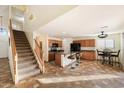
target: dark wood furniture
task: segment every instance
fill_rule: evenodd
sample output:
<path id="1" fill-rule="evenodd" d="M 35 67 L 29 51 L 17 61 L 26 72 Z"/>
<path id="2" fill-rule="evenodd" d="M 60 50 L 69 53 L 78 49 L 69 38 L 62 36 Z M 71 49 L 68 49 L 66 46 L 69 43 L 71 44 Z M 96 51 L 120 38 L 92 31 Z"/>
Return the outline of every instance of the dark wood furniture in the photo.
<path id="1" fill-rule="evenodd" d="M 80 59 L 94 61 L 92 60 L 96 60 L 96 52 L 94 51 L 85 51 L 85 50 L 81 52 L 80 55 Z"/>
<path id="2" fill-rule="evenodd" d="M 80 43 L 81 45 L 81 47 L 95 47 L 95 39 L 86 39 L 82 40 L 74 40 L 73 43 Z"/>
<path id="3" fill-rule="evenodd" d="M 55 56 L 55 64 L 61 67 L 61 53 L 56 53 Z"/>
<path id="4" fill-rule="evenodd" d="M 102 52 L 97 49 L 96 52 L 97 50 L 97 60 L 102 60 L 103 54 L 103 52 Z"/>
<path id="5" fill-rule="evenodd" d="M 51 48 L 54 43 L 58 44 L 59 45 L 57 46 L 62 48 L 62 40 L 49 39 L 48 40 L 48 46 L 51 50 Z M 49 58 L 48 61 L 50 62 L 51 61 L 55 61 L 55 53 L 57 52 L 49 51 L 48 58 Z M 61 50 L 60 51 L 61 53 Z"/>
<path id="6" fill-rule="evenodd" d="M 110 51 L 102 50 L 104 51 L 99 51 L 102 52 L 103 55 L 102 56 L 103 60 L 102 58 L 102 64 L 108 63 L 109 64 L 113 66 L 113 61 L 114 63 L 113 58 L 114 57 L 113 53 L 119 53 L 115 51 L 112 51 L 108 50 Z M 113 56 L 112 57 L 112 55 L 113 55 Z"/>
<path id="7" fill-rule="evenodd" d="M 58 45 L 58 47 L 62 47 L 62 40 L 58 40 L 50 39 L 48 41 L 48 46 L 51 47 L 53 43 L 57 43 Z"/>
<path id="8" fill-rule="evenodd" d="M 80 59 L 89 60 L 96 60 L 96 51 L 92 50 L 85 50 L 81 51 L 80 55 Z M 79 40 L 74 40 L 73 43 L 80 43 L 81 44 L 81 48 L 82 47 L 88 48 L 95 47 L 95 39 L 83 39 Z"/>
<path id="9" fill-rule="evenodd" d="M 119 54 L 120 56 L 120 50 L 117 51 L 119 52 L 113 53 L 112 52 L 111 57 L 113 57 L 113 62 L 116 66 L 117 63 L 120 67 L 121 66 L 120 59 Z"/>
<path id="10" fill-rule="evenodd" d="M 55 59 L 55 52 L 49 52 L 49 53 L 48 57 L 49 55 L 48 59 L 49 57 L 49 62 L 52 61 L 56 60 Z"/>

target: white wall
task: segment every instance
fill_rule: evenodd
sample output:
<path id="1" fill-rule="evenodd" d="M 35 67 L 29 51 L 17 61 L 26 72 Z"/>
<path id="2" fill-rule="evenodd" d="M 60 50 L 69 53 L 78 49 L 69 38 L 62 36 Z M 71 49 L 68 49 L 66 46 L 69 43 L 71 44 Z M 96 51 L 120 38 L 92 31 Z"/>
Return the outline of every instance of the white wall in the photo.
<path id="1" fill-rule="evenodd" d="M 20 30 L 22 31 L 24 27 L 23 28 L 24 20 L 24 12 L 14 7 L 11 7 L 11 13 L 12 25 L 13 29 Z"/>
<path id="2" fill-rule="evenodd" d="M 68 53 L 69 51 L 70 53 L 70 45 L 73 41 L 73 39 L 71 38 L 64 38 L 63 41 L 63 46 L 64 52 Z"/>
<path id="3" fill-rule="evenodd" d="M 8 57 L 8 48 L 9 44 L 8 39 L 8 29 L 9 15 L 9 7 L 8 6 L 2 10 L 0 10 L 0 16 L 4 17 L 3 18 L 2 22 L 3 20 L 3 26 L 6 30 L 6 32 L 2 33 L 0 33 L 0 58 L 7 57 Z"/>
<path id="4" fill-rule="evenodd" d="M 115 42 L 114 46 L 115 45 L 113 49 L 114 50 L 119 51 L 117 50 L 121 49 L 121 36 L 118 32 L 118 34 L 109 34 L 107 38 L 103 39 L 104 40 L 111 39 L 109 40 L 114 40 L 114 44 Z M 99 39 L 97 36 L 96 40 L 100 40 Z M 99 49 L 98 45 L 96 48 L 98 48 Z"/>
<path id="5" fill-rule="evenodd" d="M 31 32 L 27 31 L 29 32 L 25 32 L 29 42 L 33 50 L 34 48 L 34 38 L 37 37 L 38 37 L 41 42 L 42 42 L 43 56 L 45 61 L 48 61 L 48 35 L 46 34 L 41 33 L 37 32 Z"/>
<path id="6" fill-rule="evenodd" d="M 13 29 L 19 30 L 23 31 L 23 23 L 20 22 L 16 20 L 12 20 L 12 25 Z"/>
<path id="7" fill-rule="evenodd" d="M 59 40 L 61 41 L 62 39 L 61 38 L 51 37 L 49 35 L 48 39 Z"/>
<path id="8" fill-rule="evenodd" d="M 120 42 L 121 38 L 121 34 L 119 33 L 115 33 L 117 34 L 108 34 L 108 37 L 107 38 L 103 38 L 102 40 L 110 39 L 114 40 L 115 44 L 115 48 L 114 46 L 113 50 L 117 50 L 121 49 L 121 40 Z M 101 49 L 102 48 L 98 47 L 97 42 L 97 40 L 100 40 L 100 38 L 99 38 L 96 36 L 83 36 L 85 37 L 76 38 L 72 38 L 75 40 L 88 39 L 95 39 L 96 40 L 96 47 L 97 49 Z"/>
<path id="9" fill-rule="evenodd" d="M 33 50 L 33 32 L 27 31 L 25 33 L 28 40 Z"/>
<path id="10" fill-rule="evenodd" d="M 8 40 L 6 41 L 1 40 L 1 39 L 3 39 L 3 37 L 0 35 L 0 58 L 5 58 L 8 57 L 8 46 L 10 46 L 8 45 Z M 4 38 L 7 38 L 8 39 L 7 37 L 7 35 L 4 36 Z M 0 33 L 1 34 L 1 33 Z"/>
<path id="11" fill-rule="evenodd" d="M 120 40 L 121 44 L 121 62 L 123 66 L 123 70 L 124 68 L 124 33 L 121 33 L 121 42 Z"/>

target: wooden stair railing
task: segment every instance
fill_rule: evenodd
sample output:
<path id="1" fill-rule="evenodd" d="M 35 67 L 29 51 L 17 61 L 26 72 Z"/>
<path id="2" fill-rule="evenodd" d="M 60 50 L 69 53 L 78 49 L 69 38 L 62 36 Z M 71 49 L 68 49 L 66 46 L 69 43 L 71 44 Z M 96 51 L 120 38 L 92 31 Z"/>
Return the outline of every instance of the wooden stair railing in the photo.
<path id="1" fill-rule="evenodd" d="M 44 73 L 45 73 L 45 68 L 44 63 L 43 54 L 41 50 L 41 45 L 39 44 L 38 43 L 36 39 L 34 39 L 35 43 L 35 49 L 34 50 L 38 59 L 39 63 L 38 62 L 41 72 Z"/>
<path id="2" fill-rule="evenodd" d="M 17 73 L 17 54 L 15 42 L 13 31 L 12 27 L 12 23 L 11 18 L 9 22 L 10 22 L 10 28 L 9 26 L 10 30 L 10 38 L 9 42 L 11 47 L 12 54 L 12 58 L 13 64 L 12 62 L 13 66 L 13 69 L 12 67 L 13 71 L 12 73 L 13 73 L 12 77 L 13 75 L 13 80 L 16 84 L 18 81 L 17 76 L 18 78 Z"/>

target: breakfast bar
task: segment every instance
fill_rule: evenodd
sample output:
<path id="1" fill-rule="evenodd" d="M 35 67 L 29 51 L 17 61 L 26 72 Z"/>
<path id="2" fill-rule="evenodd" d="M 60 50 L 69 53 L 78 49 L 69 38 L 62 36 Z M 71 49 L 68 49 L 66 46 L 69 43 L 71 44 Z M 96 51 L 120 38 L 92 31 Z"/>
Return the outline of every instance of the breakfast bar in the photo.
<path id="1" fill-rule="evenodd" d="M 75 57 L 76 53 L 69 53 L 59 52 L 55 54 L 55 64 L 61 67 L 65 67 L 75 62 L 76 62 L 76 55 Z M 71 58 L 71 56 L 72 56 L 72 57 Z"/>

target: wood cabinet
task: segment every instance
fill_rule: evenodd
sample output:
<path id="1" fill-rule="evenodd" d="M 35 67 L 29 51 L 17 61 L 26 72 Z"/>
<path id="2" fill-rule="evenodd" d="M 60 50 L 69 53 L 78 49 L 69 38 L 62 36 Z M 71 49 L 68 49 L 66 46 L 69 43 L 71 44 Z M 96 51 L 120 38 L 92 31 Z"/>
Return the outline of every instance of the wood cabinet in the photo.
<path id="1" fill-rule="evenodd" d="M 55 53 L 53 52 L 49 52 L 49 62 L 52 61 L 56 60 L 55 59 Z"/>
<path id="2" fill-rule="evenodd" d="M 82 47 L 86 46 L 86 40 L 81 40 L 81 45 Z"/>
<path id="3" fill-rule="evenodd" d="M 59 66 L 61 66 L 61 53 L 59 53 L 57 54 L 56 52 L 55 57 L 55 64 Z"/>
<path id="4" fill-rule="evenodd" d="M 81 45 L 81 47 L 95 47 L 95 39 L 87 39 L 83 40 L 74 40 L 73 43 L 80 43 Z"/>
<path id="5" fill-rule="evenodd" d="M 89 47 L 95 47 L 95 39 L 92 39 L 88 42 L 90 42 L 89 45 Z"/>
<path id="6" fill-rule="evenodd" d="M 86 60 L 96 60 L 96 52 L 94 51 L 83 51 L 81 54 L 81 59 Z"/>
<path id="7" fill-rule="evenodd" d="M 62 41 L 58 41 L 58 46 L 61 47 L 62 47 Z"/>
<path id="8" fill-rule="evenodd" d="M 73 43 L 81 43 L 81 40 L 74 40 Z"/>
<path id="9" fill-rule="evenodd" d="M 62 47 L 62 41 L 61 40 L 57 40 L 49 39 L 48 42 L 48 46 L 51 47 L 53 43 L 57 43 L 58 45 L 58 47 Z"/>

